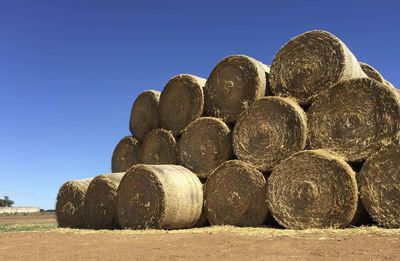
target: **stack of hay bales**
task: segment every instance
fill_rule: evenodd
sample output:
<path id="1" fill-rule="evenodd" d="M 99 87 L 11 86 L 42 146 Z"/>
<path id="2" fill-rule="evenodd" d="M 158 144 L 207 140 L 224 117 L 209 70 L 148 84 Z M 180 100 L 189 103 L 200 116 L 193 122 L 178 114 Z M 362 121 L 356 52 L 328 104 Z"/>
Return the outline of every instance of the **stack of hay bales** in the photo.
<path id="1" fill-rule="evenodd" d="M 342 228 L 358 224 L 369 216 L 379 225 L 390 228 L 400 228 L 400 93 L 372 66 L 358 61 L 350 50 L 340 39 L 328 32 L 316 30 L 301 34 L 288 41 L 278 52 L 270 67 L 246 55 L 232 55 L 221 60 L 212 70 L 207 80 L 193 75 L 179 74 L 169 79 L 162 92 L 146 91 L 139 95 L 132 106 L 130 121 L 131 136 L 124 137 L 117 145 L 112 156 L 112 174 L 98 176 L 94 178 L 67 182 L 61 187 L 57 200 L 56 211 L 60 227 L 103 229 L 127 228 L 132 229 L 175 229 L 206 225 L 261 226 L 275 222 L 285 228 L 298 229 L 334 227 Z"/>

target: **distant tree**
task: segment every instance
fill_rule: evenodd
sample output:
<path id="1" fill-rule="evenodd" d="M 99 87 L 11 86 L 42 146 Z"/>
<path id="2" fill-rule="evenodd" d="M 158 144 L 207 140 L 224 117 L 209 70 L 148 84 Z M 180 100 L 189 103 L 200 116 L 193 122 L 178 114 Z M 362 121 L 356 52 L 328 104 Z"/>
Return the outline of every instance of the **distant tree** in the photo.
<path id="1" fill-rule="evenodd" d="M 14 203 L 14 201 L 9 199 L 9 197 L 8 196 L 4 196 L 4 199 L 0 199 L 0 207 L 9 207 L 13 205 Z"/>

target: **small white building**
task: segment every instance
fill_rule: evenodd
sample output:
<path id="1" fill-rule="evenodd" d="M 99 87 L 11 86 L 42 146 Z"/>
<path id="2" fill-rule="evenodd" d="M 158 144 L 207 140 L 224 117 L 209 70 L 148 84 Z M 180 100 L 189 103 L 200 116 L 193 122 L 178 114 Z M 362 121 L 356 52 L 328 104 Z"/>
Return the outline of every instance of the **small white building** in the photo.
<path id="1" fill-rule="evenodd" d="M 40 208 L 32 207 L 0 207 L 0 214 L 5 214 L 22 213 L 35 213 L 40 212 Z"/>

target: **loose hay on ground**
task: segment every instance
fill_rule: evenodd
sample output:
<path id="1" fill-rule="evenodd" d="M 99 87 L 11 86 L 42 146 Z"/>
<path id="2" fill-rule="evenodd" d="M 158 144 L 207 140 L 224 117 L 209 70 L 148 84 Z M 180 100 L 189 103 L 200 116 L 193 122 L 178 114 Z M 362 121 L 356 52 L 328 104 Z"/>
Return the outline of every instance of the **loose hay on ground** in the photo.
<path id="1" fill-rule="evenodd" d="M 194 228 L 188 229 L 166 230 L 158 230 L 154 229 L 146 230 L 88 230 L 64 228 L 59 228 L 50 230 L 51 232 L 81 234 L 97 234 L 102 233 L 107 234 L 130 235 L 140 235 L 163 234 L 205 234 L 232 233 L 240 235 L 251 236 L 261 236 L 270 238 L 286 236 L 287 237 L 295 237 L 304 235 L 313 234 L 324 236 L 340 236 L 363 235 L 380 235 L 385 236 L 400 235 L 400 229 L 384 229 L 376 226 L 368 227 L 363 227 L 340 229 L 334 229 L 330 228 L 322 229 L 307 229 L 301 230 L 285 229 L 250 227 L 219 226 L 218 226 L 214 226 L 210 227 Z M 30 229 L 28 224 L 26 229 Z"/>

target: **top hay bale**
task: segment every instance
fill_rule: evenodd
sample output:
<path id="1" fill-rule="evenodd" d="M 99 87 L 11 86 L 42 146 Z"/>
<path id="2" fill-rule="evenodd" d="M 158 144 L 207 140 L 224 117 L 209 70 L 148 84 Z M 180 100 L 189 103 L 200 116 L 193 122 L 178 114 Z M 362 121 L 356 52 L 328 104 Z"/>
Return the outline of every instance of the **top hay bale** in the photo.
<path id="1" fill-rule="evenodd" d="M 265 76 L 269 73 L 269 67 L 250 57 L 243 55 L 232 55 L 221 60 L 214 68 L 208 78 L 204 89 L 205 99 L 205 106 L 206 114 L 215 117 L 223 119 L 227 123 L 235 122 L 241 113 L 253 102 L 259 98 L 263 97 L 266 93 L 266 89 L 270 90 Z"/>
<path id="2" fill-rule="evenodd" d="M 204 108 L 204 97 L 203 90 L 206 80 L 199 77 L 187 74 L 181 74 L 175 76 L 168 81 L 161 94 L 160 101 L 160 113 L 161 127 L 172 131 L 174 135 L 179 135 L 183 131 L 185 127 L 193 121 L 202 116 Z"/>
<path id="3" fill-rule="evenodd" d="M 160 92 L 153 90 L 149 90 L 142 93 L 137 97 L 132 106 L 129 125 L 131 134 L 140 141 L 142 141 L 147 133 L 154 129 L 158 128 L 160 123 L 159 106 Z"/>
<path id="4" fill-rule="evenodd" d="M 63 184 L 60 188 L 57 196 L 56 207 L 56 216 L 59 227 L 82 228 L 86 225 L 85 220 L 84 201 L 87 190 L 92 178 L 70 181 Z"/>
<path id="5" fill-rule="evenodd" d="M 270 86 L 273 93 L 279 96 L 289 96 L 293 97 L 302 105 L 309 105 L 315 95 L 329 88 L 334 84 L 340 81 L 358 77 L 366 77 L 355 57 L 343 42 L 339 38 L 328 32 L 318 30 L 314 30 L 302 34 L 295 37 L 285 44 L 278 52 L 274 58 L 271 66 L 270 79 Z"/>
<path id="6" fill-rule="evenodd" d="M 400 97 L 397 91 L 393 88 L 369 78 L 359 78 L 340 82 L 325 92 L 318 95 L 308 111 L 309 133 L 309 139 L 310 147 L 316 149 L 329 149 L 343 156 L 347 161 L 354 162 L 358 162 L 363 161 L 382 146 L 391 143 L 396 136 L 400 129 Z"/>
<path id="7" fill-rule="evenodd" d="M 389 228 L 400 228 L 400 143 L 394 143 L 390 145 L 383 147 L 380 151 L 374 154 L 366 161 L 361 170 L 358 177 L 361 200 L 367 211 L 374 220 L 380 225 Z"/>

